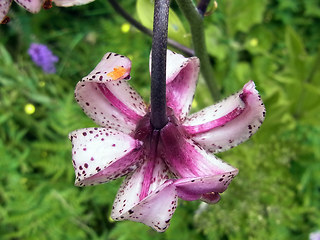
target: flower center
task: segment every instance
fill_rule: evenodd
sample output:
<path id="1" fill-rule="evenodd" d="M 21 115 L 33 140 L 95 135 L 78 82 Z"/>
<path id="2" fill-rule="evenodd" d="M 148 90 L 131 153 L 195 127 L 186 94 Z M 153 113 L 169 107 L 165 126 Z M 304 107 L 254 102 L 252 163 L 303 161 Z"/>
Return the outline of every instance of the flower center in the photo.
<path id="1" fill-rule="evenodd" d="M 143 145 L 147 162 L 143 170 L 144 176 L 142 184 L 142 188 L 139 197 L 140 201 L 141 200 L 148 196 L 150 189 L 154 176 L 153 177 L 155 167 L 158 161 L 162 161 L 159 155 L 159 150 L 160 134 L 161 130 L 154 129 L 150 121 L 150 113 L 147 113 L 138 123 L 133 137 L 143 142 Z M 168 108 L 167 110 L 168 116 L 169 123 L 177 125 L 177 120 L 173 114 L 172 110 Z"/>

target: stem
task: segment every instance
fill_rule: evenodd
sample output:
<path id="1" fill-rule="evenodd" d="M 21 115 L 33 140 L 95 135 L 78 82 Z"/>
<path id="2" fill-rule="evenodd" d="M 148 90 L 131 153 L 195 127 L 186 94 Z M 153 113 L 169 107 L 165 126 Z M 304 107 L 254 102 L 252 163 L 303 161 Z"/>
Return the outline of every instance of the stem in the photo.
<path id="1" fill-rule="evenodd" d="M 176 1 L 189 23 L 191 30 L 192 38 L 196 56 L 200 59 L 201 68 L 201 72 L 203 76 L 213 99 L 216 101 L 220 98 L 220 92 L 217 84 L 214 78 L 213 71 L 210 62 L 209 56 L 207 53 L 204 35 L 204 31 L 203 20 L 192 0 L 176 0 Z"/>
<path id="2" fill-rule="evenodd" d="M 153 33 L 152 48 L 151 78 L 151 122 L 152 126 L 156 129 L 161 129 L 167 124 L 168 120 L 166 113 L 166 60 L 167 44 L 168 24 L 169 4 L 170 0 L 155 0 L 154 11 Z"/>
<path id="3" fill-rule="evenodd" d="M 204 15 L 206 12 L 208 6 L 211 0 L 201 0 L 197 6 L 198 11 L 201 16 L 204 17 Z"/>
<path id="4" fill-rule="evenodd" d="M 108 0 L 109 2 L 115 10 L 116 11 L 125 19 L 132 25 L 142 32 L 150 36 L 154 35 L 153 34 L 152 30 L 149 29 L 145 27 L 139 22 L 136 20 L 120 6 L 116 0 Z M 181 52 L 185 55 L 188 56 L 194 56 L 194 50 L 191 49 L 171 39 L 168 39 L 168 44 Z"/>

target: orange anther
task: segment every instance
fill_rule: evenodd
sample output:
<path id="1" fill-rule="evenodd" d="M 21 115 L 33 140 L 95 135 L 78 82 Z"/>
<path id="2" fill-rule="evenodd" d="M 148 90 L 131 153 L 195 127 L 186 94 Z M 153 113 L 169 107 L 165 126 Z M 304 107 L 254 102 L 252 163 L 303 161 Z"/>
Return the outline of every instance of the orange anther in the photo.
<path id="1" fill-rule="evenodd" d="M 112 80 L 116 80 L 123 76 L 126 72 L 128 70 L 123 67 L 120 66 L 115 68 L 114 67 L 113 71 L 108 73 L 107 75 L 109 78 L 110 76 Z"/>

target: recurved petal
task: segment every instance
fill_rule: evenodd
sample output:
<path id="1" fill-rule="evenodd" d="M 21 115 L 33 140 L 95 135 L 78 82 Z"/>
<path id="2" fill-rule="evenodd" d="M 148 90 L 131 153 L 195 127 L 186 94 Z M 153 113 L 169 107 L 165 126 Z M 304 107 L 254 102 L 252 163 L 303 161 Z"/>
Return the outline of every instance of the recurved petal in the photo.
<path id="1" fill-rule="evenodd" d="M 69 7 L 74 6 L 87 4 L 92 2 L 95 0 L 53 0 L 57 6 L 64 7 Z"/>
<path id="2" fill-rule="evenodd" d="M 2 0 L 0 3 L 0 24 L 3 21 L 7 14 L 8 14 L 9 10 L 12 0 Z"/>
<path id="3" fill-rule="evenodd" d="M 188 201 L 196 200 L 200 199 L 208 203 L 215 203 L 219 201 L 220 197 L 219 193 L 221 193 L 225 191 L 233 178 L 238 174 L 238 170 L 236 168 L 235 170 L 221 174 L 209 176 L 193 178 L 187 178 L 179 179 L 173 184 L 176 186 L 176 190 L 179 197 L 185 200 L 190 200 Z"/>
<path id="4" fill-rule="evenodd" d="M 96 67 L 90 74 L 77 84 L 75 92 L 75 98 L 86 114 L 95 121 L 98 125 L 119 130 L 126 133 L 130 133 L 134 130 L 137 123 L 146 113 L 146 107 L 143 100 L 137 92 L 130 87 L 126 80 L 130 79 L 131 61 L 127 58 L 121 55 L 113 53 L 107 53 Z"/>
<path id="5" fill-rule="evenodd" d="M 265 117 L 265 107 L 258 92 L 255 88 L 255 82 L 251 81 L 244 85 L 243 90 L 212 106 L 206 108 L 188 117 L 183 124 L 183 127 L 188 134 L 192 135 L 192 139 L 195 141 L 207 150 L 213 153 L 221 152 L 229 149 L 237 145 L 251 137 L 258 129 L 262 123 Z"/>
<path id="6" fill-rule="evenodd" d="M 112 180 L 127 174 L 135 169 L 141 164 L 143 152 L 141 146 L 141 142 L 130 137 L 130 136 L 118 131 L 101 128 L 86 128 L 84 129 L 77 130 L 69 134 L 69 137 L 72 143 L 72 149 L 73 165 L 75 170 L 76 178 L 75 185 L 79 186 L 94 185 Z"/>
<path id="7" fill-rule="evenodd" d="M 186 58 L 180 54 L 167 50 L 167 56 L 166 79 L 166 90 L 167 106 L 173 109 L 177 118 L 181 121 L 185 119 L 191 107 L 191 105 L 195 91 L 199 71 L 200 63 L 197 57 Z M 150 68 L 151 66 L 151 53 L 150 55 Z"/>
<path id="8" fill-rule="evenodd" d="M 169 226 L 170 220 L 176 208 L 177 202 L 177 197 L 175 189 L 173 185 L 173 180 L 169 180 L 168 174 L 169 174 L 167 167 L 160 159 L 158 159 L 151 179 L 153 179 L 150 186 L 147 196 L 141 199 L 141 191 L 142 193 L 146 174 L 146 169 L 149 167 L 147 162 L 134 172 L 128 175 L 121 186 L 117 194 L 113 207 L 111 215 L 113 219 L 118 221 L 123 220 L 129 220 L 143 223 L 153 228 L 159 232 L 165 231 Z"/>
<path id="9" fill-rule="evenodd" d="M 203 178 L 226 174 L 226 173 L 231 172 L 238 171 L 236 169 L 215 156 L 207 153 L 204 149 L 198 146 L 192 139 L 188 139 L 178 128 L 178 127 L 170 122 L 161 130 L 161 143 L 163 147 L 162 150 L 164 156 L 164 160 L 167 164 L 170 170 L 179 178 Z"/>
<path id="10" fill-rule="evenodd" d="M 42 6 L 44 1 L 42 0 L 15 0 L 17 3 L 23 7 L 28 11 L 32 13 L 36 13 L 39 12 Z"/>

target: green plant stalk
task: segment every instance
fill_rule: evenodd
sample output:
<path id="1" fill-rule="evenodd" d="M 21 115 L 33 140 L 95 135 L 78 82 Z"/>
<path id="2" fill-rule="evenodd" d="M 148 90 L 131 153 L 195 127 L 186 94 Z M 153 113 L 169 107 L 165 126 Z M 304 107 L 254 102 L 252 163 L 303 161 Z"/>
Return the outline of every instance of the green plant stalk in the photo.
<path id="1" fill-rule="evenodd" d="M 166 99 L 166 64 L 167 46 L 168 24 L 169 10 L 170 0 L 155 0 L 154 9 L 153 34 L 152 42 L 151 65 L 151 118 L 150 116 L 151 123 L 154 129 L 159 130 L 163 128 L 168 122 L 168 118 L 166 112 L 167 108 Z"/>
<path id="2" fill-rule="evenodd" d="M 206 47 L 204 33 L 203 18 L 202 18 L 192 0 L 175 0 L 188 21 L 190 26 L 195 53 L 195 54 L 200 60 L 201 68 L 201 72 L 203 76 L 213 99 L 216 101 L 220 99 L 220 92 L 217 84 L 214 78 L 212 67 L 210 63 L 209 56 L 207 52 Z"/>
<path id="3" fill-rule="evenodd" d="M 127 12 L 119 5 L 117 0 L 109 0 L 109 2 L 111 5 L 115 10 L 117 12 L 125 19 L 131 24 L 143 33 L 144 33 L 152 37 L 153 35 L 153 31 L 145 27 L 139 22 L 137 21 Z M 168 44 L 173 47 L 182 52 L 184 55 L 189 56 L 194 56 L 194 51 L 191 49 L 169 38 L 168 39 Z"/>

